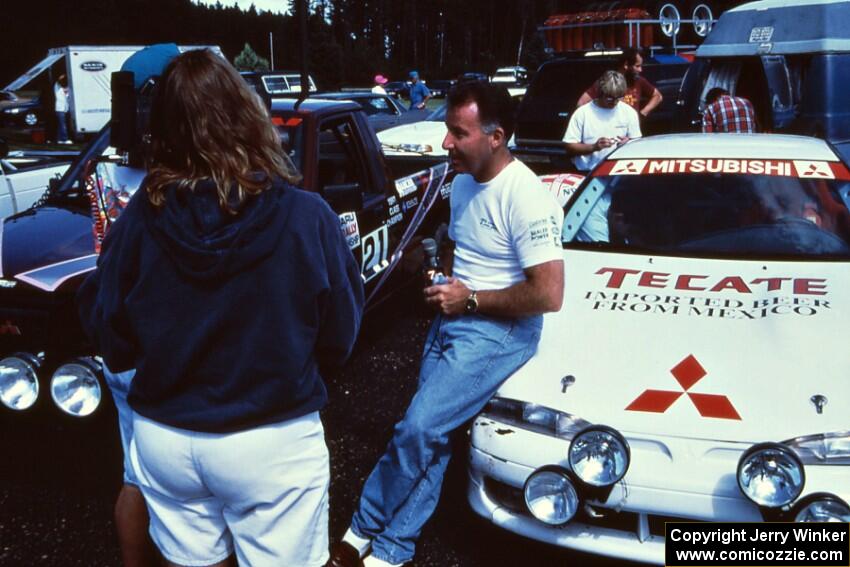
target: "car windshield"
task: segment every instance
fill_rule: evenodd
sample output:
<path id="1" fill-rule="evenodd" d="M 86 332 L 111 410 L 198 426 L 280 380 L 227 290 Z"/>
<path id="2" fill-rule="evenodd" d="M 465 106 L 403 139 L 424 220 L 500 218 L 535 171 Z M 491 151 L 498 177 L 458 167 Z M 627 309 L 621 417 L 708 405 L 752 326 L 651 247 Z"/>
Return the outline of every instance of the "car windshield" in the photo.
<path id="1" fill-rule="evenodd" d="M 723 173 L 656 175 L 611 175 L 591 178 L 571 202 L 564 223 L 564 239 L 567 244 L 659 253 L 757 257 L 785 257 L 796 258 L 819 257 L 850 258 L 850 181 L 771 175 L 740 175 Z"/>

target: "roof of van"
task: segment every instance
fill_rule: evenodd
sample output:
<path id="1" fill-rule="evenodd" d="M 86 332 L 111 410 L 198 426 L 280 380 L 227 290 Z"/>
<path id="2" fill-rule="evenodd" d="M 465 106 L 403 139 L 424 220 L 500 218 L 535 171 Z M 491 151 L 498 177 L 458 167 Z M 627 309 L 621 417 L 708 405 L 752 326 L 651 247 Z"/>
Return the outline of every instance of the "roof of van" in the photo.
<path id="1" fill-rule="evenodd" d="M 724 12 L 704 43 L 697 50 L 697 57 L 725 57 L 753 55 L 840 52 L 850 52 L 850 2 L 843 0 L 761 0 L 742 5 Z"/>

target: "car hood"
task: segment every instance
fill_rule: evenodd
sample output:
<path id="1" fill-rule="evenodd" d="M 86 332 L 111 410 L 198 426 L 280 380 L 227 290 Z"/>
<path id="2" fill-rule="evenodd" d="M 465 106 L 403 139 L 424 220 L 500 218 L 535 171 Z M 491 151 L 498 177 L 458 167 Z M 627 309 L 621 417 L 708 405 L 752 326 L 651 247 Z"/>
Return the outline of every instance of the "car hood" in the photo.
<path id="1" fill-rule="evenodd" d="M 537 354 L 499 389 L 498 396 L 533 402 L 576 415 L 590 422 L 609 425 L 629 435 L 660 435 L 739 442 L 780 441 L 799 436 L 847 429 L 850 412 L 850 361 L 844 339 L 850 300 L 850 273 L 846 262 L 747 261 L 679 258 L 565 250 L 565 293 L 562 311 L 544 316 L 543 333 Z M 819 411 L 812 399 L 815 395 L 827 399 Z"/>
<path id="2" fill-rule="evenodd" d="M 419 155 L 386 147 L 402 144 L 426 144 L 431 146 L 432 151 L 421 155 L 444 156 L 448 155 L 446 150 L 441 147 L 447 131 L 445 123 L 436 121 L 422 121 L 412 124 L 408 124 L 388 129 L 377 134 L 378 138 L 382 145 L 385 154 L 390 155 L 408 154 Z"/>
<path id="3" fill-rule="evenodd" d="M 14 100 L 4 101 L 0 101 L 0 110 L 4 110 L 10 108 L 29 108 L 36 107 L 40 106 L 40 101 L 36 98 L 37 99 L 23 97 L 19 97 Z"/>
<path id="4" fill-rule="evenodd" d="M 92 221 L 89 211 L 53 206 L 39 206 L 5 219 L 0 224 L 0 273 L 3 278 L 23 281 L 47 291 L 53 291 L 69 279 L 93 269 L 96 261 Z"/>

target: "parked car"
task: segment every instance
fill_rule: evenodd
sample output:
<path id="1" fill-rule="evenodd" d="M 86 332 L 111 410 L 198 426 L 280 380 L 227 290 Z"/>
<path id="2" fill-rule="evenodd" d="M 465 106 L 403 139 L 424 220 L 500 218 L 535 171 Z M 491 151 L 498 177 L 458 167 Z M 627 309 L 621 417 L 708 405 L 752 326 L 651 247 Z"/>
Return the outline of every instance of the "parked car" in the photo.
<path id="1" fill-rule="evenodd" d="M 436 80 L 432 80 L 427 83 L 427 86 L 431 92 L 434 98 L 445 98 L 447 95 L 449 90 L 456 84 L 457 80 L 442 80 L 438 79 Z"/>
<path id="2" fill-rule="evenodd" d="M 619 51 L 604 56 L 586 55 L 556 58 L 545 63 L 539 68 L 519 105 L 513 145 L 514 152 L 536 170 L 544 171 L 557 171 L 571 168 L 562 140 L 571 116 L 581 95 L 606 71 L 617 66 Z M 641 124 L 643 135 L 672 132 L 678 92 L 689 63 L 686 59 L 673 55 L 657 54 L 644 59 L 642 75 L 658 89 L 664 98 L 661 105 L 652 112 Z"/>
<path id="3" fill-rule="evenodd" d="M 41 103 L 38 96 L 22 96 L 10 91 L 0 91 L 0 128 L 26 134 L 38 126 L 44 126 L 44 117 Z"/>
<path id="4" fill-rule="evenodd" d="M 505 84 L 505 86 L 523 86 L 527 84 L 528 80 L 528 74 L 525 67 L 517 66 L 511 67 L 504 67 L 497 69 L 495 73 L 489 80 L 494 83 Z"/>
<path id="5" fill-rule="evenodd" d="M 476 81 L 489 82 L 489 76 L 487 73 L 479 72 L 463 72 L 458 79 L 458 81 Z"/>
<path id="6" fill-rule="evenodd" d="M 683 84 L 678 103 L 681 110 L 676 127 L 680 131 L 699 130 L 707 92 L 715 86 L 752 101 L 761 130 L 812 135 L 832 142 L 845 159 L 850 159 L 850 117 L 847 94 L 850 82 L 850 3 L 830 0 L 811 2 L 780 0 L 763 0 L 742 5 L 727 11 L 722 15 L 709 36 L 696 52 L 696 59 Z"/>
<path id="7" fill-rule="evenodd" d="M 9 409 L 53 416 L 57 407 L 73 417 L 84 417 L 96 410 L 105 392 L 99 359 L 95 358 L 77 319 L 74 296 L 81 281 L 95 266 L 100 243 L 107 229 L 140 186 L 145 170 L 127 164 L 144 163 L 136 153 L 140 139 L 131 119 L 116 123 L 115 132 L 106 127 L 35 207 L 0 222 L 0 396 L 0 402 Z M 303 176 L 303 189 L 320 193 L 339 216 L 340 227 L 362 272 L 368 310 L 421 274 L 421 238 L 434 235 L 448 217 L 451 173 L 446 163 L 399 179 L 390 178 L 374 133 L 361 107 L 353 102 L 310 98 L 303 100 L 274 98 L 270 110 L 272 122 L 277 126 L 282 146 Z M 123 116 L 136 112 L 135 99 L 125 104 L 119 97 L 112 115 Z M 131 148 L 128 154 L 115 149 Z"/>
<path id="8" fill-rule="evenodd" d="M 47 191 L 51 180 L 57 181 L 68 167 L 76 152 L 49 151 L 18 151 L 10 152 L 5 141 L 0 138 L 0 220 L 28 209 Z"/>
<path id="9" fill-rule="evenodd" d="M 398 98 L 400 97 L 407 98 L 411 84 L 411 83 L 407 81 L 390 81 L 383 86 L 388 95 Z"/>
<path id="10" fill-rule="evenodd" d="M 367 91 L 352 92 L 322 93 L 314 96 L 318 98 L 337 100 L 350 100 L 360 105 L 367 117 L 375 132 L 379 132 L 389 128 L 422 120 L 422 113 L 410 112 L 396 99 L 388 95 L 378 94 Z"/>
<path id="11" fill-rule="evenodd" d="M 378 133 L 381 148 L 392 170 L 398 175 L 407 174 L 446 161 L 447 151 L 442 148 L 442 143 L 447 131 L 445 123 L 447 106 L 444 104 L 426 116 L 424 120 L 391 128 Z"/>
<path id="12" fill-rule="evenodd" d="M 641 138 L 619 147 L 586 178 L 568 201 L 563 232 L 566 281 L 562 311 L 545 315 L 538 353 L 503 384 L 471 426 L 468 498 L 474 511 L 499 527 L 549 544 L 632 561 L 665 564 L 664 521 L 774 522 L 850 521 L 850 359 L 844 351 L 844 332 L 850 311 L 850 170 L 834 149 L 820 139 L 781 135 L 681 134 Z"/>

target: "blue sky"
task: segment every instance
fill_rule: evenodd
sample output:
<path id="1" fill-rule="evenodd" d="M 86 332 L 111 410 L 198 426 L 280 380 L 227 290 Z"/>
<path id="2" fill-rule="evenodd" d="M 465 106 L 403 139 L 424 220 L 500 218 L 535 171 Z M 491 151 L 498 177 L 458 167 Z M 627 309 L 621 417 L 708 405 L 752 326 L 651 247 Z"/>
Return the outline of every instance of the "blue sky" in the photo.
<path id="1" fill-rule="evenodd" d="M 257 10 L 262 10 L 276 12 L 285 12 L 289 3 L 285 0 L 218 0 L 225 6 L 231 6 L 235 4 L 243 10 L 247 10 L 253 2 Z M 215 4 L 216 0 L 194 0 L 200 4 Z"/>

